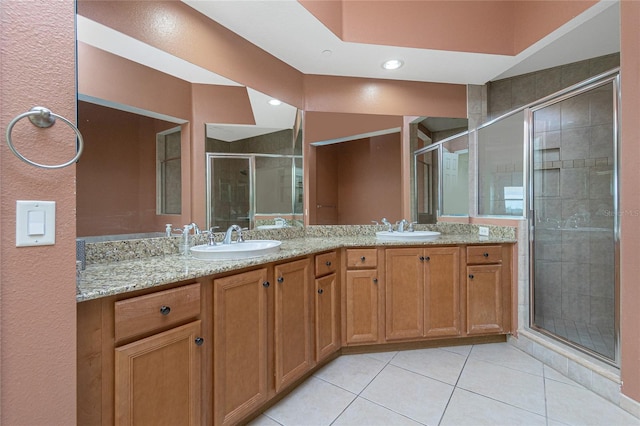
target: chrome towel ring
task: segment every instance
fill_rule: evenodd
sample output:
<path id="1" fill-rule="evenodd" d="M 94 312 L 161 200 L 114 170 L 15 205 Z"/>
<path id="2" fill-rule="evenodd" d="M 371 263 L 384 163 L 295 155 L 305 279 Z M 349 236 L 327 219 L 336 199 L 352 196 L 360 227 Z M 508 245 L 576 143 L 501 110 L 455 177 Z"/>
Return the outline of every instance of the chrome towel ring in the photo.
<path id="1" fill-rule="evenodd" d="M 52 112 L 48 108 L 35 106 L 29 111 L 16 116 L 9 124 L 6 130 L 6 140 L 9 147 L 16 156 L 23 161 L 34 166 L 47 169 L 54 169 L 63 168 L 77 162 L 82 153 L 84 144 L 83 138 L 78 128 L 71 122 L 65 118 Z M 11 137 L 11 133 L 16 123 L 24 117 L 28 117 L 31 122 L 36 126 L 42 128 L 47 128 L 52 126 L 55 122 L 57 118 L 61 120 L 66 124 L 73 129 L 77 136 L 78 141 L 76 154 L 72 159 L 65 163 L 56 165 L 52 165 L 40 164 L 28 159 L 18 152 L 14 146 Z"/>

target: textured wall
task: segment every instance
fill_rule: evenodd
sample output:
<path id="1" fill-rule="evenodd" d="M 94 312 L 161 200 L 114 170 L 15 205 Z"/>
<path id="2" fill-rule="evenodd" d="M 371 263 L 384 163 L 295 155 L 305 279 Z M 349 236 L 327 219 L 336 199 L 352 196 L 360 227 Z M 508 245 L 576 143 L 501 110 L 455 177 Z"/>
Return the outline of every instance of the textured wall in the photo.
<path id="1" fill-rule="evenodd" d="M 18 160 L 3 143 L 0 147 L 0 242 L 1 381 L 1 423 L 7 425 L 73 425 L 76 420 L 76 367 L 75 208 L 75 165 L 59 170 L 37 169 Z M 75 31 L 74 24 L 75 2 L 68 0 L 51 2 L 37 1 L 0 1 L 0 36 L 0 131 L 3 135 L 10 119 L 36 105 L 48 107 L 54 112 L 75 122 L 76 89 L 75 84 Z M 66 162 L 74 156 L 75 134 L 61 122 L 48 129 L 38 129 L 24 119 L 13 130 L 14 141 L 23 154 L 35 161 L 51 164 Z M 44 247 L 15 247 L 15 200 L 51 200 L 56 202 L 56 244 Z"/>

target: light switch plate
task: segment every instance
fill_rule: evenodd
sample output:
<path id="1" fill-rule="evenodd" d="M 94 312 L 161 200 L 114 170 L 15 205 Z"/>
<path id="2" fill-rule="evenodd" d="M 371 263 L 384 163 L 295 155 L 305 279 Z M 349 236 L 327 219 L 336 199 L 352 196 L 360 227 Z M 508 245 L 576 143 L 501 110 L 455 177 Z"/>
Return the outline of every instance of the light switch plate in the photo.
<path id="1" fill-rule="evenodd" d="M 55 201 L 36 201 L 16 200 L 16 247 L 51 245 L 55 244 Z"/>
<path id="2" fill-rule="evenodd" d="M 480 226 L 478 227 L 479 235 L 480 236 L 489 236 L 489 229 L 488 227 Z"/>

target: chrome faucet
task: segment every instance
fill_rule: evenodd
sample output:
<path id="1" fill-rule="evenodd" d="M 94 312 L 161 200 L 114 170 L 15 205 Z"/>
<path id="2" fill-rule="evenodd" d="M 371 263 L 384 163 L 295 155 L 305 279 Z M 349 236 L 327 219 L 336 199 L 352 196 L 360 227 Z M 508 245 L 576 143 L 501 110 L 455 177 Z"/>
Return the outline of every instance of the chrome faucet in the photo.
<path id="1" fill-rule="evenodd" d="M 192 233 L 195 235 L 200 235 L 202 233 L 200 229 L 196 223 L 194 222 L 190 224 L 191 228 L 194 232 Z"/>
<path id="2" fill-rule="evenodd" d="M 409 222 L 405 219 L 399 220 L 401 221 L 396 222 L 398 232 L 405 232 L 404 226 L 409 225 Z"/>
<path id="3" fill-rule="evenodd" d="M 215 236 L 215 232 L 214 230 L 219 228 L 219 226 L 213 226 L 208 230 L 202 231 L 202 234 L 207 234 L 208 239 L 208 243 L 206 243 L 210 246 L 214 246 L 216 245 Z"/>
<path id="4" fill-rule="evenodd" d="M 243 230 L 239 225 L 235 224 L 232 224 L 227 230 L 224 237 L 223 244 L 231 244 L 233 231 L 236 231 L 237 235 L 237 242 L 240 243 L 244 241 L 244 239 L 242 235 L 242 230 Z"/>
<path id="5" fill-rule="evenodd" d="M 393 232 L 393 226 L 386 218 L 382 218 L 380 222 L 388 227 L 388 232 Z"/>

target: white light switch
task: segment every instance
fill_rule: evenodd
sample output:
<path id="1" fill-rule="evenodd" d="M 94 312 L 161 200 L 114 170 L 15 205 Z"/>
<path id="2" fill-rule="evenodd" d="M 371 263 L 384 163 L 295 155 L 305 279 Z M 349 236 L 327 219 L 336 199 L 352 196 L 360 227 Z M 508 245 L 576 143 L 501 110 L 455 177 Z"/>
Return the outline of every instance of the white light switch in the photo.
<path id="1" fill-rule="evenodd" d="M 29 246 L 51 245 L 55 244 L 55 202 L 51 201 L 30 201 L 18 200 L 16 203 L 16 247 Z"/>
<path id="2" fill-rule="evenodd" d="M 28 236 L 41 236 L 45 234 L 45 220 L 46 216 L 44 211 L 40 210 L 28 210 L 27 231 Z"/>

